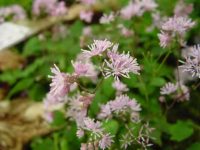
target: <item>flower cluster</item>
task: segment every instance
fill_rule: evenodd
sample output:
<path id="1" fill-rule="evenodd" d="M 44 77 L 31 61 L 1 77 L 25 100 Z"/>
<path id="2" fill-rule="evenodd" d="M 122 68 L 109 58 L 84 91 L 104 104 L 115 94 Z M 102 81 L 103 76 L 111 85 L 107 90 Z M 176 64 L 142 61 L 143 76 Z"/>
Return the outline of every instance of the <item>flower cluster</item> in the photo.
<path id="1" fill-rule="evenodd" d="M 120 116 L 120 114 L 126 116 L 128 112 L 128 116 L 129 115 L 131 120 L 134 121 L 138 121 L 139 117 L 138 111 L 139 112 L 141 110 L 140 106 L 135 99 L 131 99 L 126 95 L 119 95 L 121 96 L 117 96 L 114 100 L 110 101 L 106 104 L 101 106 L 101 111 L 98 116 L 101 119 L 110 118 L 114 115 L 116 115 Z"/>
<path id="2" fill-rule="evenodd" d="M 120 54 L 116 52 L 113 52 L 109 53 L 109 60 L 105 60 L 105 63 L 107 67 L 104 68 L 105 72 L 105 74 L 104 72 L 105 77 L 114 76 L 115 78 L 115 79 L 119 80 L 119 77 L 123 76 L 121 77 L 129 78 L 129 73 L 139 74 L 140 68 L 140 67 L 137 62 L 137 59 L 132 57 L 129 53 L 125 54 L 125 53 Z"/>
<path id="3" fill-rule="evenodd" d="M 67 9 L 65 5 L 64 1 L 57 2 L 59 1 L 56 0 L 35 0 L 33 4 L 32 10 L 33 14 L 37 16 L 48 15 L 55 16 L 64 15 L 67 11 Z"/>
<path id="4" fill-rule="evenodd" d="M 122 8 L 121 12 L 119 13 L 121 13 L 121 17 L 124 19 L 130 19 L 134 16 L 142 16 L 144 12 L 149 11 L 153 11 L 157 6 L 157 5 L 154 0 L 142 0 L 140 1 L 136 0 L 132 2 L 131 0 L 130 2 L 126 7 Z"/>
<path id="5" fill-rule="evenodd" d="M 90 135 L 91 140 L 93 143 L 97 143 L 102 150 L 103 148 L 103 150 L 110 147 L 112 143 L 113 142 L 112 137 L 109 133 L 106 133 L 102 127 L 102 124 L 98 121 L 95 122 L 94 119 L 92 119 L 88 117 L 86 118 L 85 118 L 83 122 L 84 122 L 84 124 L 78 131 L 80 136 L 80 132 L 84 133 L 83 129 L 84 130 L 90 132 L 90 133 L 89 137 Z M 87 145 L 85 144 L 82 145 L 85 147 L 87 147 Z M 83 133 L 81 137 L 85 135 Z"/>
<path id="6" fill-rule="evenodd" d="M 184 61 L 180 61 L 184 64 L 180 66 L 181 69 L 182 67 L 183 71 L 191 73 L 193 77 L 195 76 L 199 78 L 200 78 L 200 45 L 197 45 L 193 47 L 188 54 L 188 57 L 187 55 L 184 63 Z"/>
<path id="7" fill-rule="evenodd" d="M 52 81 L 50 85 L 50 92 L 49 92 L 44 100 L 45 108 L 46 112 L 52 111 L 52 107 L 55 108 L 55 106 L 62 104 L 63 104 L 64 99 L 65 95 L 69 92 L 72 85 L 76 82 L 77 76 L 75 75 L 70 75 L 62 72 L 61 73 L 59 69 L 55 64 L 53 68 L 51 68 L 51 72 L 55 75 L 52 75 L 48 77 L 52 79 Z M 54 108 L 53 110 L 55 110 Z"/>
<path id="8" fill-rule="evenodd" d="M 187 30 L 188 30 L 194 26 L 195 24 L 195 22 L 194 22 L 190 19 L 189 18 L 180 16 L 181 17 L 175 16 L 170 18 L 165 22 L 163 23 L 161 27 L 162 31 L 158 35 L 160 42 L 160 46 L 164 48 L 168 46 L 169 46 L 172 41 L 173 38 L 177 37 L 178 38 L 177 40 L 181 43 L 179 44 L 183 44 L 183 38 Z"/>
<path id="9" fill-rule="evenodd" d="M 10 5 L 12 6 L 5 7 L 1 7 L 0 10 L 0 18 L 2 18 L 2 20 L 6 20 L 8 18 L 13 17 L 11 18 L 15 21 L 20 20 L 22 20 L 26 18 L 26 14 L 24 10 L 21 6 L 17 5 Z"/>
<path id="10" fill-rule="evenodd" d="M 187 101 L 189 100 L 190 95 L 189 90 L 186 86 L 179 82 L 175 84 L 170 82 L 166 83 L 160 90 L 160 94 L 164 96 L 162 96 L 158 99 L 162 102 L 165 102 L 166 101 L 164 95 L 169 96 L 173 99 L 178 102 Z"/>

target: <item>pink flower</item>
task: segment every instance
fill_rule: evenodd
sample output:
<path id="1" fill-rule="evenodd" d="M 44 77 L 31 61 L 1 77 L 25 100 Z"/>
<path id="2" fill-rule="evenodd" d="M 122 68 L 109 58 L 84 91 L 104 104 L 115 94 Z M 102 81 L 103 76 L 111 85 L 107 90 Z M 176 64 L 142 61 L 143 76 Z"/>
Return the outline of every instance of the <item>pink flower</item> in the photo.
<path id="1" fill-rule="evenodd" d="M 184 61 L 180 61 L 184 64 L 180 66 L 178 66 L 182 68 L 184 72 L 188 72 L 192 74 L 192 78 L 193 77 L 195 76 L 200 78 L 200 46 L 198 45 L 196 46 L 195 46 L 191 49 L 191 53 L 190 51 L 188 58 L 187 56 L 185 62 Z"/>
<path id="2" fill-rule="evenodd" d="M 128 54 L 122 53 L 124 54 L 116 54 L 115 57 L 111 57 L 109 61 L 105 60 L 105 61 L 107 68 L 104 68 L 105 73 L 104 74 L 105 77 L 114 76 L 118 81 L 119 79 L 119 77 L 122 76 L 128 78 L 129 78 L 129 73 L 131 72 L 135 74 L 139 74 L 140 68 L 140 67 L 137 62 L 137 59 L 132 57 L 128 52 Z"/>
<path id="3" fill-rule="evenodd" d="M 163 95 L 168 95 L 175 92 L 177 90 L 178 86 L 179 85 L 169 82 L 165 84 L 161 89 L 160 93 Z"/>
<path id="4" fill-rule="evenodd" d="M 113 43 L 112 43 L 106 39 L 104 40 L 95 40 L 93 41 L 95 42 L 87 47 L 91 50 L 82 50 L 83 52 L 84 53 L 91 57 L 94 56 L 99 55 L 99 56 L 105 51 L 113 45 Z"/>
<path id="5" fill-rule="evenodd" d="M 128 5 L 123 8 L 122 9 L 120 13 L 121 13 L 121 17 L 124 19 L 130 20 L 128 19 L 130 19 L 134 16 L 140 16 L 144 13 L 143 12 L 141 9 L 141 4 L 140 3 L 136 3 L 130 2 Z"/>
<path id="6" fill-rule="evenodd" d="M 171 31 L 177 33 L 181 35 L 185 33 L 188 29 L 192 28 L 195 24 L 196 23 L 191 20 L 192 19 L 188 19 L 187 17 L 179 17 L 175 16 L 171 18 L 170 18 L 162 25 L 162 29 L 165 31 Z"/>
<path id="7" fill-rule="evenodd" d="M 51 15 L 54 16 L 58 16 L 66 14 L 67 10 L 66 5 L 65 7 L 65 3 L 66 2 L 62 1 L 60 2 L 59 2 L 56 4 L 51 12 Z"/>
<path id="8" fill-rule="evenodd" d="M 92 11 L 84 11 L 84 10 L 80 12 L 80 19 L 88 23 L 90 23 L 92 21 L 93 13 Z"/>
<path id="9" fill-rule="evenodd" d="M 125 92 L 129 90 L 126 85 L 119 81 L 119 80 L 115 80 L 117 81 L 114 81 L 112 85 L 114 89 L 115 88 L 117 90 L 118 94 L 122 94 L 120 93 Z"/>
<path id="10" fill-rule="evenodd" d="M 105 104 L 107 105 L 101 105 L 101 111 L 98 115 L 98 117 L 99 119 L 110 118 L 112 114 L 111 108 L 109 103 Z"/>
<path id="11" fill-rule="evenodd" d="M 100 135 L 98 134 L 103 132 L 103 129 L 100 127 L 102 126 L 100 122 L 98 121 L 95 122 L 94 119 L 88 118 L 88 117 L 84 119 L 84 126 L 85 124 L 84 128 L 87 130 L 91 131 L 93 134 L 98 135 Z"/>
<path id="12" fill-rule="evenodd" d="M 121 31 L 121 34 L 125 37 L 129 37 L 133 35 L 133 31 L 129 29 L 122 25 L 120 25 L 118 26 Z"/>
<path id="13" fill-rule="evenodd" d="M 112 101 L 110 102 L 111 110 L 118 113 L 119 112 L 124 110 L 125 109 L 130 108 L 132 111 L 137 112 L 141 110 L 139 103 L 138 105 L 135 99 L 132 99 L 132 100 L 126 95 L 119 95 L 121 96 L 117 96 L 114 101 Z"/>
<path id="14" fill-rule="evenodd" d="M 99 142 L 99 147 L 104 150 L 105 149 L 110 147 L 113 141 L 111 136 L 108 134 L 104 134 L 102 138 Z"/>
<path id="15" fill-rule="evenodd" d="M 175 7 L 174 12 L 175 15 L 178 16 L 187 16 L 192 12 L 193 8 L 193 4 L 186 4 L 183 0 L 179 0 Z"/>
<path id="16" fill-rule="evenodd" d="M 100 23 L 103 24 L 109 24 L 109 23 L 114 21 L 115 17 L 113 12 L 112 11 L 109 15 L 105 14 L 103 14 L 103 15 L 100 19 Z"/>
<path id="17" fill-rule="evenodd" d="M 60 72 L 59 68 L 55 65 L 54 64 L 54 68 L 51 68 L 51 72 L 55 75 L 51 76 L 48 77 L 52 79 L 52 83 L 50 85 L 51 89 L 50 90 L 50 94 L 60 97 L 62 97 L 66 95 L 69 91 L 70 89 L 70 85 L 75 82 L 76 78 L 75 76 L 70 76 L 64 73 Z"/>
<path id="18" fill-rule="evenodd" d="M 41 13 L 50 14 L 56 4 L 57 0 L 35 0 L 33 4 L 33 9 L 32 7 L 33 14 L 37 16 L 41 15 Z"/>
<path id="19" fill-rule="evenodd" d="M 164 48 L 168 46 L 170 43 L 172 38 L 168 33 L 162 32 L 158 34 L 158 35 L 160 42 L 160 46 Z"/>
<path id="20" fill-rule="evenodd" d="M 72 60 L 72 64 L 74 68 L 76 74 L 80 76 L 80 75 L 84 75 L 83 76 L 87 73 L 89 69 L 89 65 L 87 63 L 77 62 L 73 62 Z"/>
<path id="21" fill-rule="evenodd" d="M 78 129 L 76 133 L 76 134 L 78 138 L 82 138 L 84 135 L 84 131 L 82 129 Z"/>
<path id="22" fill-rule="evenodd" d="M 3 21 L 5 19 L 3 18 L 7 18 L 11 17 L 14 21 L 21 20 L 25 19 L 26 17 L 25 11 L 21 6 L 17 5 L 13 5 L 9 6 L 0 8 L 0 17 Z"/>
<path id="23" fill-rule="evenodd" d="M 138 113 L 141 109 L 139 104 L 137 103 L 135 99 L 131 99 L 126 95 L 122 95 L 118 96 L 113 100 L 109 102 L 105 105 L 102 105 L 101 110 L 98 116 L 101 119 L 108 118 L 112 117 L 112 114 L 117 114 L 123 112 L 129 112 L 131 115 L 131 117 L 137 117 L 138 119 Z M 134 118 L 131 118 L 131 120 L 134 120 Z"/>
<path id="24" fill-rule="evenodd" d="M 154 0 L 143 0 L 139 3 L 141 3 L 142 7 L 144 10 L 145 11 L 151 11 L 156 10 L 154 9 L 158 6 L 157 5 Z"/>

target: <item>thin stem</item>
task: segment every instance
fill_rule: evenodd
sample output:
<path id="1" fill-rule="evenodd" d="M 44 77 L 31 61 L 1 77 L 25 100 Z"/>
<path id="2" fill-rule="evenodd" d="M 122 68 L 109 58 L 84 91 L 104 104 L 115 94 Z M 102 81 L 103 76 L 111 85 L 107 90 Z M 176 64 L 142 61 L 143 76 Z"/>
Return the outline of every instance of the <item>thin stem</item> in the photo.
<path id="1" fill-rule="evenodd" d="M 160 69 L 166 61 L 170 54 L 171 54 L 171 50 L 169 50 L 167 54 L 165 56 L 161 63 L 156 71 L 156 73 L 159 72 Z"/>

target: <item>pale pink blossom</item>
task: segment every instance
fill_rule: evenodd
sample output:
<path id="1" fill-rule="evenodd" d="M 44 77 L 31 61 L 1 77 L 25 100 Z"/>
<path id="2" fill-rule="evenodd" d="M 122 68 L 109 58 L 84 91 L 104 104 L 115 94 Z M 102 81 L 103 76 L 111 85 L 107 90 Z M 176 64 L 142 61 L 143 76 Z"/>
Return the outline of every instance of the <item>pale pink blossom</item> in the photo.
<path id="1" fill-rule="evenodd" d="M 171 42 L 172 38 L 168 33 L 162 32 L 158 34 L 158 35 L 160 42 L 160 46 L 164 48 L 168 46 L 169 46 L 169 45 Z"/>
<path id="2" fill-rule="evenodd" d="M 114 21 L 115 17 L 113 12 L 111 12 L 111 13 L 107 15 L 108 14 L 103 14 L 103 15 L 100 19 L 100 23 L 103 24 L 108 24 Z"/>
<path id="3" fill-rule="evenodd" d="M 188 72 L 192 74 L 192 77 L 196 77 L 200 78 L 200 46 L 198 45 L 196 46 L 195 46 L 192 48 L 191 49 L 190 53 L 188 55 L 185 59 L 185 61 L 180 61 L 184 64 L 180 66 L 178 66 L 184 70 L 182 71 Z"/>
<path id="4" fill-rule="evenodd" d="M 141 16 L 143 14 L 143 10 L 141 8 L 141 4 L 137 2 L 138 3 L 134 3 L 131 1 L 128 5 L 123 8 L 122 9 L 120 12 L 122 18 L 125 19 L 129 20 L 130 19 L 134 16 Z"/>
<path id="5" fill-rule="evenodd" d="M 3 20 L 10 17 L 15 21 L 22 20 L 26 18 L 25 10 L 20 6 L 18 5 L 12 5 L 10 6 L 4 7 L 0 7 L 0 18 L 4 19 Z"/>
<path id="6" fill-rule="evenodd" d="M 94 119 L 92 119 L 88 117 L 84 119 L 84 129 L 91 131 L 93 134 L 98 135 L 104 132 L 103 131 L 103 130 L 101 126 L 103 125 L 98 121 L 95 122 Z"/>
<path id="7" fill-rule="evenodd" d="M 99 147 L 104 150 L 105 149 L 110 147 L 113 141 L 111 136 L 108 134 L 104 134 L 99 142 Z"/>
<path id="8" fill-rule="evenodd" d="M 34 15 L 38 16 L 42 14 L 40 13 L 50 14 L 56 4 L 57 0 L 34 0 L 33 6 L 32 10 Z"/>
<path id="9" fill-rule="evenodd" d="M 120 54 L 115 54 L 115 57 L 111 57 L 109 61 L 105 60 L 106 68 L 104 68 L 104 75 L 106 78 L 110 76 L 113 76 L 118 80 L 120 76 L 124 77 L 129 78 L 129 73 L 139 74 L 140 68 L 140 67 L 137 62 L 137 59 L 132 57 L 129 53 L 126 54 L 124 53 Z"/>
<path id="10" fill-rule="evenodd" d="M 131 99 L 126 95 L 119 95 L 121 96 L 117 96 L 114 100 L 110 101 L 106 104 L 101 107 L 101 110 L 99 114 L 98 115 L 99 118 L 102 119 L 108 118 L 112 117 L 112 115 L 121 113 L 125 112 L 129 112 L 131 115 L 131 117 L 135 117 L 138 118 L 138 113 L 141 109 L 140 105 L 137 103 L 135 99 Z M 131 118 L 131 120 L 134 120 L 134 118 Z"/>
<path id="11" fill-rule="evenodd" d="M 93 13 L 92 11 L 88 11 L 84 10 L 80 12 L 80 19 L 88 23 L 90 23 L 92 21 Z"/>
<path id="12" fill-rule="evenodd" d="M 176 91 L 178 87 L 178 85 L 170 82 L 167 83 L 161 88 L 160 93 L 163 95 L 168 95 L 173 93 L 176 92 Z"/>
<path id="13" fill-rule="evenodd" d="M 103 52 L 110 48 L 113 44 L 114 43 L 112 43 L 106 39 L 104 40 L 94 40 L 94 44 L 93 42 L 92 44 L 88 46 L 89 50 L 83 50 L 82 48 L 83 53 L 84 53 L 91 57 L 94 56 L 98 55 L 101 56 Z"/>
<path id="14" fill-rule="evenodd" d="M 193 10 L 193 4 L 187 4 L 183 1 L 185 0 L 179 0 L 176 5 L 174 10 L 174 14 L 177 16 L 188 16 Z"/>
<path id="15" fill-rule="evenodd" d="M 122 35 L 125 37 L 129 37 L 133 35 L 135 33 L 133 31 L 129 29 L 122 25 L 120 25 L 118 26 L 120 30 Z"/>
<path id="16" fill-rule="evenodd" d="M 50 90 L 50 94 L 60 97 L 62 97 L 66 95 L 69 91 L 70 89 L 70 85 L 75 82 L 76 78 L 75 76 L 71 76 L 64 73 L 60 72 L 59 68 L 55 65 L 54 64 L 54 68 L 51 68 L 51 72 L 55 75 L 51 76 L 48 77 L 52 79 L 52 83 L 50 85 L 51 89 Z"/>
<path id="17" fill-rule="evenodd" d="M 162 29 L 165 31 L 179 33 L 177 34 L 183 35 L 188 29 L 192 28 L 195 24 L 195 22 L 194 22 L 190 19 L 186 17 L 179 17 L 175 16 L 171 18 L 170 18 L 162 25 Z"/>
<path id="18" fill-rule="evenodd" d="M 82 138 L 84 135 L 84 130 L 80 129 L 78 129 L 76 133 L 76 134 L 78 138 Z"/>
<path id="19" fill-rule="evenodd" d="M 59 2 L 52 8 L 51 13 L 52 16 L 58 16 L 66 14 L 67 10 L 67 6 L 66 8 L 65 3 L 66 2 L 63 1 Z"/>
<path id="20" fill-rule="evenodd" d="M 116 95 L 118 95 L 123 92 L 127 92 L 129 89 L 128 90 L 127 85 L 118 80 L 115 80 L 112 85 L 114 89 L 115 88 L 116 89 L 118 94 Z"/>
<path id="21" fill-rule="evenodd" d="M 74 68 L 75 73 L 79 76 L 83 75 L 84 76 L 88 71 L 90 66 L 89 65 L 89 64 L 76 61 L 77 62 L 73 62 L 72 60 L 72 64 Z"/>
<path id="22" fill-rule="evenodd" d="M 142 4 L 140 4 L 144 10 L 145 11 L 151 11 L 156 10 L 154 9 L 158 6 L 154 0 L 141 0 L 140 3 Z"/>
<path id="23" fill-rule="evenodd" d="M 33 4 L 32 11 L 34 15 L 39 16 L 44 14 L 47 15 L 55 16 L 64 15 L 67 11 L 67 7 L 66 9 L 65 3 L 64 1 L 60 1 L 60 2 L 57 0 L 35 0 Z"/>

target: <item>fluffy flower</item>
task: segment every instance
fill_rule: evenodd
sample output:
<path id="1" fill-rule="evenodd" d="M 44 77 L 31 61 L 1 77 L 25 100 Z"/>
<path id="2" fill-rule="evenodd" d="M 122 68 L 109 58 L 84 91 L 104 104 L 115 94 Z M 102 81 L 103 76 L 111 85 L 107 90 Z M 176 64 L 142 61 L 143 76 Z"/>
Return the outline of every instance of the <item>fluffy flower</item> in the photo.
<path id="1" fill-rule="evenodd" d="M 53 16 L 57 16 L 64 15 L 67 11 L 67 7 L 66 9 L 65 2 L 63 1 L 59 2 L 53 7 L 53 8 L 51 12 L 51 15 Z"/>
<path id="2" fill-rule="evenodd" d="M 168 95 L 175 92 L 177 90 L 178 86 L 179 85 L 169 82 L 167 83 L 161 88 L 160 93 L 163 95 Z"/>
<path id="3" fill-rule="evenodd" d="M 162 25 L 162 29 L 165 31 L 168 31 L 177 33 L 181 35 L 185 33 L 188 29 L 192 28 L 195 24 L 195 22 L 194 22 L 190 19 L 189 19 L 186 17 L 179 17 L 175 16 L 171 18 L 170 18 Z"/>
<path id="4" fill-rule="evenodd" d="M 80 75 L 84 75 L 83 76 L 87 73 L 89 68 L 89 64 L 87 64 L 80 62 L 73 62 L 72 60 L 72 64 L 74 68 L 76 74 L 80 76 Z"/>
<path id="5" fill-rule="evenodd" d="M 62 97 L 66 95 L 69 91 L 70 89 L 70 85 L 75 82 L 76 78 L 75 76 L 70 76 L 64 73 L 60 72 L 59 68 L 55 65 L 54 64 L 54 68 L 51 68 L 51 72 L 55 75 L 51 76 L 48 77 L 52 79 L 52 83 L 50 85 L 51 89 L 50 90 L 50 94 L 60 97 Z"/>
<path id="6" fill-rule="evenodd" d="M 80 12 L 80 19 L 88 23 L 90 23 L 92 21 L 93 13 L 92 11 L 84 11 L 84 10 Z"/>
<path id="7" fill-rule="evenodd" d="M 108 134 L 104 134 L 102 138 L 99 142 L 99 147 L 104 150 L 105 149 L 110 147 L 113 141 L 111 136 Z"/>
<path id="8" fill-rule="evenodd" d="M 99 136 L 103 131 L 102 127 L 101 129 L 102 124 L 98 121 L 95 122 L 94 119 L 88 118 L 88 117 L 84 119 L 84 129 L 91 131 L 92 133 L 93 134 L 97 136 Z"/>
<path id="9" fill-rule="evenodd" d="M 200 46 L 198 45 L 196 46 L 195 46 L 191 49 L 191 53 L 190 51 L 188 58 L 187 56 L 185 62 L 184 61 L 180 61 L 184 64 L 180 66 L 183 70 L 183 71 L 191 73 L 193 77 L 195 76 L 200 78 Z"/>
<path id="10" fill-rule="evenodd" d="M 84 135 L 84 131 L 82 129 L 78 129 L 76 133 L 76 134 L 78 138 L 82 138 Z"/>
<path id="11" fill-rule="evenodd" d="M 168 33 L 162 32 L 158 34 L 158 35 L 160 42 L 160 46 L 164 48 L 168 46 L 170 43 L 172 38 Z"/>
<path id="12" fill-rule="evenodd" d="M 22 20 L 26 18 L 26 15 L 24 10 L 21 6 L 17 5 L 10 5 L 12 6 L 4 7 L 0 8 L 0 18 L 4 19 L 5 17 L 5 19 L 11 17 L 12 17 L 12 19 L 16 21 L 18 20 Z"/>
<path id="13" fill-rule="evenodd" d="M 94 43 L 93 43 L 87 47 L 91 50 L 82 50 L 83 52 L 84 53 L 91 57 L 94 56 L 99 55 L 99 57 L 102 53 L 113 45 L 113 43 L 112 43 L 106 39 L 104 40 L 94 40 Z"/>
<path id="14" fill-rule="evenodd" d="M 140 16 L 144 13 L 143 12 L 141 9 L 141 4 L 140 3 L 136 3 L 130 2 L 128 5 L 123 8 L 122 9 L 120 12 L 122 18 L 125 19 L 129 20 L 130 19 L 134 16 Z"/>
<path id="15" fill-rule="evenodd" d="M 57 2 L 59 1 L 56 0 L 35 0 L 33 4 L 33 6 L 32 10 L 34 15 L 38 16 L 43 14 L 48 15 L 57 16 L 65 14 L 67 11 L 67 9 L 65 5 L 64 1 Z"/>
<path id="16" fill-rule="evenodd" d="M 104 104 L 101 108 L 101 110 L 98 116 L 98 117 L 102 119 L 111 117 L 111 114 L 115 113 L 117 114 L 121 112 L 129 112 L 130 114 L 134 114 L 137 119 L 138 117 L 138 113 L 141 109 L 139 104 L 137 103 L 135 99 L 131 99 L 126 95 L 121 95 L 114 98 L 116 99 L 109 102 L 105 105 Z M 132 120 L 135 118 L 131 118 Z M 133 116 L 134 115 L 130 116 L 133 117 Z"/>
<path id="17" fill-rule="evenodd" d="M 129 78 L 129 73 L 131 72 L 135 74 L 139 74 L 140 68 L 140 67 L 137 62 L 137 59 L 132 57 L 129 53 L 125 54 L 126 53 L 118 54 L 116 52 L 115 57 L 110 57 L 110 59 L 109 61 L 105 60 L 106 68 L 104 68 L 105 73 L 104 74 L 105 77 L 114 76 L 118 81 L 119 79 L 119 77 L 122 76 L 128 78 Z M 114 56 L 114 55 L 115 54 L 111 55 Z"/>
<path id="18" fill-rule="evenodd" d="M 127 84 L 124 84 L 121 82 L 117 80 L 115 81 L 114 81 L 112 85 L 114 89 L 115 88 L 116 89 L 118 93 L 124 92 L 128 91 L 128 89 L 126 85 Z"/>
<path id="19" fill-rule="evenodd" d="M 193 4 L 186 4 L 183 0 L 179 0 L 175 7 L 174 12 L 175 15 L 178 16 L 187 16 L 192 12 L 193 8 Z"/>
<path id="20" fill-rule="evenodd" d="M 39 16 L 41 13 L 50 14 L 53 9 L 56 4 L 56 0 L 35 0 L 33 4 L 33 9 L 32 7 L 33 14 Z"/>
<path id="21" fill-rule="evenodd" d="M 103 15 L 100 19 L 100 23 L 103 24 L 109 24 L 109 23 L 114 21 L 115 17 L 112 11 L 109 15 L 105 14 L 103 14 Z"/>
<path id="22" fill-rule="evenodd" d="M 145 11 L 151 11 L 156 10 L 154 9 L 158 6 L 157 5 L 154 0 L 142 0 L 140 3 L 140 4 L 144 10 Z"/>

